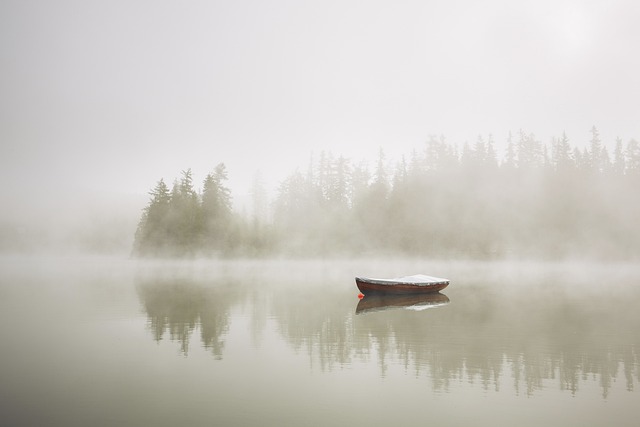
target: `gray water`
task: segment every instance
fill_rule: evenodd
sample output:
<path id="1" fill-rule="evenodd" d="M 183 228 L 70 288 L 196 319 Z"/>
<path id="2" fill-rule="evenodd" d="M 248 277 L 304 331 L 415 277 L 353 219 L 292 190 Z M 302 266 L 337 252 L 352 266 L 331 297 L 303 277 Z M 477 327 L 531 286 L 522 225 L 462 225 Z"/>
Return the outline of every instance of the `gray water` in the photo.
<path id="1" fill-rule="evenodd" d="M 4 256 L 0 262 L 0 425 L 15 426 L 219 426 L 470 425 L 567 426 L 638 425 L 640 338 L 640 267 L 628 264 L 366 260 L 338 261 L 140 261 L 111 258 L 31 256 Z M 358 300 L 354 275 L 386 277 L 418 273 L 450 278 L 452 284 L 435 300 Z"/>

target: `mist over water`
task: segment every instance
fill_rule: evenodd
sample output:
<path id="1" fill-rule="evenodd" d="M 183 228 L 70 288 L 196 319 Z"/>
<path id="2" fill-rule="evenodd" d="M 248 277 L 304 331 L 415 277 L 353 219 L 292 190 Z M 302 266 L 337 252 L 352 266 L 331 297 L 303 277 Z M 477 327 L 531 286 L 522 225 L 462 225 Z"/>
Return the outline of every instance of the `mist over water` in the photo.
<path id="1" fill-rule="evenodd" d="M 374 168 L 328 152 L 311 161 L 305 173 L 295 171 L 281 182 L 272 199 L 257 180 L 249 210 L 237 211 L 223 162 L 213 169 L 198 189 L 188 168 L 170 186 L 162 179 L 152 188 L 146 207 L 128 216 L 110 217 L 116 207 L 105 204 L 47 223 L 50 234 L 38 234 L 43 224 L 24 230 L 4 227 L 0 275 L 0 419 L 10 425 L 176 425 L 188 418 L 190 425 L 321 425 L 419 423 L 428 418 L 440 425 L 494 425 L 497 419 L 515 425 L 601 425 L 615 418 L 617 426 L 634 426 L 639 374 L 640 281 L 636 191 L 639 174 L 634 162 L 637 145 L 633 140 L 610 161 L 594 130 L 594 145 L 582 151 L 555 140 L 552 155 L 531 135 L 520 134 L 513 156 L 497 159 L 490 140 L 463 147 L 462 153 L 444 140 L 431 139 L 422 150 L 394 164 L 380 151 Z M 448 278 L 452 282 L 442 293 L 425 297 L 356 297 L 355 276 L 394 277 L 418 273 Z"/>
<path id="2" fill-rule="evenodd" d="M 3 224 L 0 282 L 0 422 L 10 425 L 178 425 L 188 418 L 189 425 L 321 425 L 421 423 L 427 418 L 440 425 L 494 425 L 497 420 L 515 425 L 602 425 L 615 418 L 617 426 L 634 426 L 639 372 L 640 289 L 639 202 L 636 196 L 640 174 L 640 150 L 636 141 L 617 144 L 612 161 L 593 127 L 591 145 L 582 151 L 563 138 L 547 145 L 521 132 L 507 157 L 498 159 L 491 139 L 459 148 L 443 139 L 431 138 L 422 149 L 392 163 L 381 149 L 373 166 L 325 151 L 282 181 L 271 197 L 260 180 L 255 181 L 248 210 L 235 207 L 224 162 L 212 168 L 199 187 L 188 168 L 174 180 L 160 178 L 145 201 L 78 203 L 80 210 L 41 223 L 27 216 L 22 229 Z M 355 276 L 395 277 L 422 273 L 452 280 L 443 293 L 424 297 L 356 297 Z"/>
<path id="3" fill-rule="evenodd" d="M 588 1 L 571 0 L 423 2 L 300 1 L 172 2 L 82 2 L 62 0 L 2 0 L 0 10 L 0 426 L 255 425 L 533 425 L 637 425 L 640 279 L 640 124 L 638 120 L 640 7 L 632 0 Z M 441 295 L 357 298 L 354 276 L 394 277 L 423 273 L 452 280 Z"/>
<path id="4" fill-rule="evenodd" d="M 526 425 L 578 423 L 595 426 L 613 418 L 621 426 L 636 425 L 635 407 L 640 379 L 638 347 L 640 272 L 634 264 L 593 265 L 588 263 L 444 261 L 375 259 L 354 261 L 323 260 L 127 261 L 115 257 L 3 257 L 0 295 L 2 345 L 0 368 L 3 421 L 11 425 L 82 425 L 88 422 L 98 425 L 171 425 L 188 417 L 191 425 L 303 424 L 312 419 L 325 425 L 342 425 L 351 421 L 384 426 L 393 420 L 414 423 L 427 416 L 441 425 L 457 425 L 470 417 L 478 425 L 495 425 L 497 411 L 501 421 Z M 383 302 L 374 310 L 362 312 L 353 278 L 363 272 L 376 276 L 391 276 L 418 270 L 449 276 L 452 284 L 442 292 L 448 303 L 421 310 L 412 309 L 425 301 Z M 537 413 L 533 420 L 522 414 Z"/>

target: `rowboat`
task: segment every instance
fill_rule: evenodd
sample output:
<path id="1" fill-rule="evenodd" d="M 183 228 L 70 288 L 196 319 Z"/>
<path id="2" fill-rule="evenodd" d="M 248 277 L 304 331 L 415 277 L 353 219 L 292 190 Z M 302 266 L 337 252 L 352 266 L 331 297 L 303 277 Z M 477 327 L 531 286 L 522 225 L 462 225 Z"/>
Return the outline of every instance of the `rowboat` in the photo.
<path id="1" fill-rule="evenodd" d="M 420 274 L 416 275 L 387 279 L 382 279 L 359 277 L 355 278 L 356 284 L 358 288 L 363 294 L 372 293 L 430 293 L 438 292 L 448 286 L 450 280 Z"/>
<path id="2" fill-rule="evenodd" d="M 420 311 L 443 306 L 449 304 L 450 300 L 446 295 L 437 292 L 433 293 L 393 294 L 384 293 L 380 294 L 372 293 L 359 300 L 356 310 L 356 314 L 361 314 L 386 310 L 399 309 L 414 311 Z"/>

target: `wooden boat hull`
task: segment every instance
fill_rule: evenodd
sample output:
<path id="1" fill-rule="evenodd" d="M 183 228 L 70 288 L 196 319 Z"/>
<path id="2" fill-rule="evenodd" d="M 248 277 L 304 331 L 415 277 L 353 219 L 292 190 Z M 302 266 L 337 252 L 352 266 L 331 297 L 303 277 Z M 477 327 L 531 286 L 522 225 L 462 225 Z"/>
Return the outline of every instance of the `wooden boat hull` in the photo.
<path id="1" fill-rule="evenodd" d="M 448 286 L 449 281 L 445 281 L 426 284 L 418 284 L 397 282 L 395 283 L 383 283 L 379 281 L 357 277 L 355 279 L 357 286 L 361 293 L 365 294 L 372 293 L 388 294 L 435 293 L 440 291 Z"/>

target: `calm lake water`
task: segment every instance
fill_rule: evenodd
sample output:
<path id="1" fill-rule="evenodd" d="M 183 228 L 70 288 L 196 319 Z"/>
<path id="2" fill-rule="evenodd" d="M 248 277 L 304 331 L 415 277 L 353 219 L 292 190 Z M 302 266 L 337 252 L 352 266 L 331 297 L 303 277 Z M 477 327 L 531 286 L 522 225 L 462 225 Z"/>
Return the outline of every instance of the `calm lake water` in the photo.
<path id="1" fill-rule="evenodd" d="M 0 261 L 0 425 L 15 426 L 293 426 L 398 425 L 637 426 L 640 401 L 640 267 L 629 264 L 356 260 L 350 261 L 145 261 L 90 257 L 4 256 Z M 386 277 L 420 273 L 451 278 L 451 285 L 437 298 L 410 300 L 359 300 L 353 277 L 359 275 Z"/>

